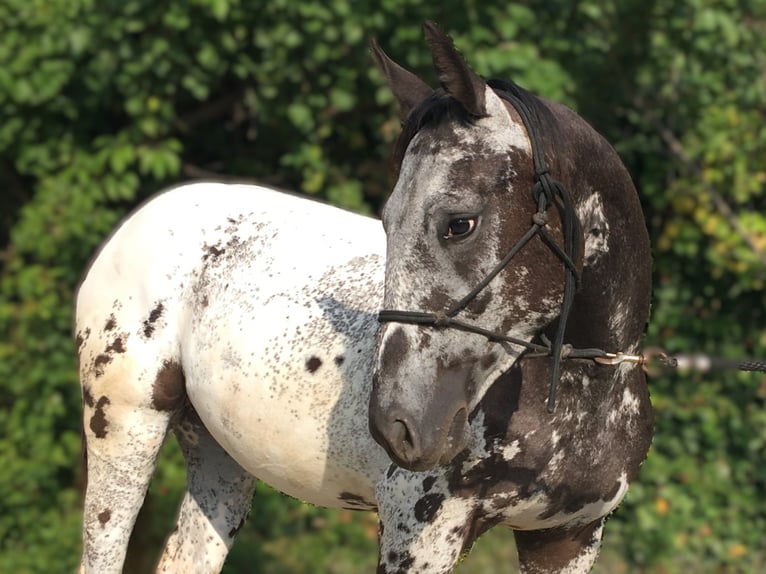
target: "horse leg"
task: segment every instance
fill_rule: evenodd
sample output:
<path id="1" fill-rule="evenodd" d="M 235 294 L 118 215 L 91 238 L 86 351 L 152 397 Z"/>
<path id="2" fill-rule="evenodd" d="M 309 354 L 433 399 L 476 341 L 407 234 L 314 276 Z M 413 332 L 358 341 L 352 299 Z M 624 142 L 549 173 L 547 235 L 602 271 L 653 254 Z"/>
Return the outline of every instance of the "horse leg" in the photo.
<path id="1" fill-rule="evenodd" d="M 525 574 L 550 574 L 564 572 L 571 574 L 584 574 L 590 572 L 597 558 L 601 542 L 604 518 L 595 521 L 577 528 L 566 529 L 562 528 L 554 528 L 546 530 L 530 531 L 515 530 L 514 533 L 519 557 L 520 571 Z"/>
<path id="2" fill-rule="evenodd" d="M 476 518 L 478 505 L 474 500 L 452 495 L 449 491 L 447 480 L 438 470 L 416 473 L 392 466 L 385 479 L 376 488 L 380 526 L 380 550 L 377 574 L 402 574 L 410 572 L 421 574 L 446 574 L 452 571 L 462 553 L 468 550 L 475 539 L 484 528 L 479 528 Z"/>
<path id="3" fill-rule="evenodd" d="M 122 572 L 128 542 L 168 429 L 171 413 L 153 408 L 142 401 L 136 387 L 129 383 L 116 385 L 116 375 L 122 374 L 120 382 L 132 381 L 129 370 L 110 365 L 106 374 L 83 380 L 84 416 L 84 437 L 87 461 L 87 484 L 84 504 L 83 525 L 83 555 L 79 572 L 105 574 Z"/>
<path id="4" fill-rule="evenodd" d="M 222 568 L 225 559 L 237 533 L 246 519 L 255 487 L 256 479 L 235 462 L 211 436 L 193 409 L 189 407 L 184 412 L 183 416 L 173 429 L 185 457 L 187 468 L 187 490 L 180 507 L 176 527 L 168 539 L 158 564 L 157 572 L 168 573 L 218 573 Z"/>

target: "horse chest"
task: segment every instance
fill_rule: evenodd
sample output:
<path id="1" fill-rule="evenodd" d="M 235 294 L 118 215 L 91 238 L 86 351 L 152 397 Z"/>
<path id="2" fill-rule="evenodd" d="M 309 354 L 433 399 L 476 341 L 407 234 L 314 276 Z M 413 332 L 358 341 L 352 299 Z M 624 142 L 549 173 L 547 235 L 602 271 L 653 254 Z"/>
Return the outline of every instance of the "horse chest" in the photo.
<path id="1" fill-rule="evenodd" d="M 604 371 L 567 366 L 563 374 L 561 404 L 555 416 L 544 411 L 545 387 L 538 382 L 546 380 L 548 365 L 546 360 L 527 360 L 499 378 L 486 394 L 471 425 L 470 448 L 458 458 L 452 468 L 449 483 L 450 491 L 459 497 L 478 500 L 484 516 L 521 530 L 553 528 L 563 524 L 585 524 L 610 512 L 623 497 L 640 464 L 639 457 L 625 459 L 624 451 L 633 441 L 645 441 L 643 429 L 645 413 L 632 403 L 623 408 L 626 396 L 632 397 L 630 373 L 617 371 L 614 379 L 609 377 L 595 378 Z M 609 390 L 613 383 L 617 388 Z"/>

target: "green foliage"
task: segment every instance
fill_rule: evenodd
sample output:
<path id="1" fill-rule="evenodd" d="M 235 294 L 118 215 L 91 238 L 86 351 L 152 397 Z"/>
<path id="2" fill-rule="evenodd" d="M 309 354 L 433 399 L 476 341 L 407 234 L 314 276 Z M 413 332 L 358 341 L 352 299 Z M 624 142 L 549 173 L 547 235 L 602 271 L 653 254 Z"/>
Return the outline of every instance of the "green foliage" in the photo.
<path id="1" fill-rule="evenodd" d="M 21 0 L 0 0 L 0 439 L 0 572 L 73 571 L 78 560 L 81 482 L 78 384 L 70 328 L 75 287 L 90 254 L 131 207 L 164 186 L 193 178 L 252 179 L 297 190 L 358 211 L 377 213 L 390 186 L 387 157 L 398 128 L 393 101 L 368 53 L 367 40 L 374 35 L 397 60 L 434 82 L 419 23 L 428 17 L 449 31 L 480 74 L 511 78 L 542 95 L 573 105 L 617 146 L 639 186 L 655 251 L 655 299 L 647 341 L 675 352 L 694 350 L 727 356 L 766 355 L 763 294 L 766 277 L 766 127 L 765 117 L 766 9 L 756 0 L 483 1 L 427 3 L 422 0 L 388 0 L 383 3 L 197 0 L 182 3 Z M 650 384 L 657 414 L 656 439 L 639 481 L 608 525 L 601 571 L 756 572 L 766 569 L 766 470 L 766 380 L 757 375 L 678 375 L 654 377 Z M 228 563 L 226 572 L 356 572 L 374 569 L 374 517 L 314 509 L 264 489 Z M 184 479 L 177 448 L 169 442 L 142 515 L 127 571 L 148 571 L 171 524 Z M 506 570 L 512 546 L 510 533 L 498 531 L 481 541 L 460 572 Z"/>

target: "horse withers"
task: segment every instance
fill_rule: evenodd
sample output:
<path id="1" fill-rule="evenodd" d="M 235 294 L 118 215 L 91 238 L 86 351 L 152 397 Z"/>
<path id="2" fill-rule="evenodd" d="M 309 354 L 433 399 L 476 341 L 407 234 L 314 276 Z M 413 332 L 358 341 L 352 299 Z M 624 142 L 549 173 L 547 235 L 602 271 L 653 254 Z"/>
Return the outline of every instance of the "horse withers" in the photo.
<path id="1" fill-rule="evenodd" d="M 561 365 L 559 400 L 553 416 L 545 410 L 544 391 L 553 366 L 550 357 L 520 357 L 513 345 L 486 346 L 491 360 L 472 350 L 490 382 L 478 378 L 471 367 L 456 367 L 451 332 L 388 324 L 381 337 L 382 359 L 376 354 L 377 313 L 381 307 L 405 306 L 395 289 L 420 294 L 413 305 L 450 303 L 451 282 L 440 291 L 421 273 L 428 261 L 405 261 L 391 248 L 392 214 L 402 211 L 402 178 L 386 211 L 389 249 L 379 221 L 258 186 L 202 183 L 178 187 L 151 200 L 123 222 L 93 260 L 78 291 L 75 328 L 80 368 L 88 475 L 84 508 L 82 572 L 121 572 L 131 531 L 168 430 L 179 440 L 187 465 L 187 490 L 156 570 L 160 572 L 218 572 L 247 514 L 257 478 L 297 498 L 323 506 L 378 511 L 380 520 L 379 573 L 447 573 L 482 531 L 500 523 L 514 529 L 523 572 L 586 572 L 595 560 L 604 517 L 617 506 L 647 449 L 651 420 L 641 374 L 628 364 L 610 368 L 570 360 Z M 643 300 L 635 292 L 619 292 L 625 245 L 634 240 L 640 269 L 643 236 L 628 237 L 633 198 L 612 207 L 624 180 L 617 173 L 588 179 L 592 195 L 573 199 L 584 236 L 580 290 L 570 316 L 567 341 L 577 345 L 589 341 L 629 351 Z M 565 271 L 534 239 L 507 270 L 521 285 L 490 284 L 465 311 L 484 321 L 501 311 L 527 306 L 524 323 L 555 321 L 555 303 Z M 421 401 L 435 427 L 446 417 L 425 403 L 441 388 L 453 414 L 435 455 L 401 457 L 376 424 L 390 414 L 392 376 L 413 386 L 404 408 Z M 443 244 L 452 250 L 464 235 L 465 264 L 454 266 L 458 283 L 489 257 L 471 254 L 471 236 L 485 242 L 488 229 L 514 231 L 512 215 L 483 204 L 448 213 Z M 451 154 L 457 168 L 473 169 L 446 126 L 470 129 L 485 120 L 463 115 L 456 99 L 445 122 L 418 124 L 407 153 L 421 140 L 424 166 L 439 166 Z M 389 61 L 381 59 L 399 102 L 416 104 L 424 86 L 401 93 L 414 78 Z M 571 115 L 565 115 L 574 134 L 567 145 L 583 144 L 582 154 L 614 153 Z M 476 170 L 463 179 L 470 196 L 497 195 L 485 173 Z M 405 439 L 420 440 L 427 422 L 414 409 L 399 426 Z M 506 179 L 524 178 L 528 160 L 522 149 L 508 153 L 514 158 Z M 411 356 L 419 347 L 424 359 L 433 358 L 441 371 L 435 379 L 426 361 L 413 372 Z M 524 282 L 532 289 L 540 266 L 547 268 L 551 282 L 540 291 L 522 291 Z M 427 257 L 412 231 L 402 235 L 402 247 Z M 509 203 L 523 213 L 528 196 L 506 189 Z M 602 281 L 603 308 L 592 303 L 593 281 Z M 435 40 L 451 45 L 437 30 L 427 29 L 439 70 Z M 413 173 L 409 192 L 416 194 L 425 176 Z M 449 141 L 432 141 L 424 136 L 439 128 Z M 395 340 L 401 343 L 401 363 L 392 365 Z M 450 269 L 432 262 L 434 280 Z M 558 237 L 560 224 L 551 216 L 551 235 Z M 641 283 L 641 269 L 628 278 Z M 373 432 L 384 448 L 368 432 L 368 413 Z M 437 196 L 428 204 L 438 213 Z M 486 190 L 469 189 L 480 181 Z M 622 307 L 613 302 L 622 293 Z"/>

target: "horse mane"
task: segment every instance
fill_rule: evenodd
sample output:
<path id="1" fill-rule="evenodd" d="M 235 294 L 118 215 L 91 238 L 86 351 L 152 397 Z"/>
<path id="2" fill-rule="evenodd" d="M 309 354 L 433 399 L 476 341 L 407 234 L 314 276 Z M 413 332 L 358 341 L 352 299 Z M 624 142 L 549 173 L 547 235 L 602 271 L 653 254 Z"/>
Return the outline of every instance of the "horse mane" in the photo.
<path id="1" fill-rule="evenodd" d="M 394 146 L 392 154 L 392 162 L 395 172 L 399 171 L 408 146 L 416 134 L 423 128 L 429 125 L 437 126 L 443 123 L 455 121 L 466 124 L 472 123 L 475 119 L 460 103 L 440 88 L 436 90 L 428 97 L 415 107 L 403 123 L 401 132 Z M 532 113 L 530 118 L 536 133 L 549 133 L 555 124 L 554 116 L 542 99 L 511 81 L 499 79 L 490 79 L 487 83 L 499 97 L 506 99 L 503 94 L 510 94 L 523 102 Z"/>

